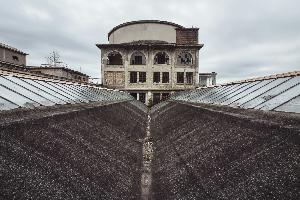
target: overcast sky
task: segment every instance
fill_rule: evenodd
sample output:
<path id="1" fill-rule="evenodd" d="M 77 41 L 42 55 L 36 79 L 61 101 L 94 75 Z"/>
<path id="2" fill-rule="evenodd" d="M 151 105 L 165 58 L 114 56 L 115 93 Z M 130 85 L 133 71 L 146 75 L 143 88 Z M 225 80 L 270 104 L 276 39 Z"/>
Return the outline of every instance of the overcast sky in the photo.
<path id="1" fill-rule="evenodd" d="M 0 42 L 10 45 L 28 53 L 27 60 L 27 65 L 39 65 L 46 62 L 45 58 L 54 50 L 60 53 L 63 61 L 75 70 L 79 70 L 93 77 L 100 77 L 100 51 L 94 44 L 99 43 L 107 43 L 107 33 L 116 25 L 129 21 L 148 19 L 154 19 L 174 22 L 187 27 L 199 27 L 199 41 L 205 45 L 200 51 L 200 72 L 210 72 L 214 71 L 218 73 L 218 83 L 289 71 L 300 70 L 300 0 L 294 0 L 190 0 L 180 1 L 164 0 L 0 0 Z"/>

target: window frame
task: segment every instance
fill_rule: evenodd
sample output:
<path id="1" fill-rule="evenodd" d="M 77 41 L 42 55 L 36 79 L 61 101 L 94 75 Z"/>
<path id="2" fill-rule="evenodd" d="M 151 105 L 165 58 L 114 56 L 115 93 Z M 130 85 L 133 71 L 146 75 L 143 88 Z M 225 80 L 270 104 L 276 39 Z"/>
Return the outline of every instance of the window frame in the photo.
<path id="1" fill-rule="evenodd" d="M 161 52 L 157 52 L 154 57 L 154 65 L 170 65 L 170 58 L 168 54 L 164 51 L 159 51 Z M 165 59 L 165 62 L 163 63 L 159 63 L 158 61 L 158 57 L 160 54 L 164 55 Z"/>
<path id="2" fill-rule="evenodd" d="M 138 76 L 137 78 L 138 74 L 136 71 L 130 71 L 132 72 L 128 72 L 130 73 L 129 82 L 130 83 L 138 83 Z M 135 79 L 135 82 L 133 82 L 133 79 Z M 134 75 L 135 73 L 135 77 Z"/>
<path id="3" fill-rule="evenodd" d="M 160 72 L 153 72 L 153 83 L 157 83 L 156 84 L 160 83 L 161 79 L 160 81 Z M 158 78 L 157 82 L 156 79 L 156 78 Z"/>
<path id="4" fill-rule="evenodd" d="M 185 75 L 186 80 L 186 84 L 191 84 L 192 86 L 194 79 L 194 73 L 192 72 L 186 72 Z M 189 75 L 192 74 L 190 75 L 192 76 L 188 77 L 188 73 Z M 190 77 L 192 79 L 189 79 Z M 190 80 L 192 81 L 187 81 Z"/>
<path id="5" fill-rule="evenodd" d="M 177 72 L 176 75 L 176 83 L 179 84 L 184 84 L 184 72 Z M 179 82 L 179 74 L 183 76 L 181 77 L 180 78 L 181 80 L 182 78 L 182 83 L 181 81 Z"/>
<path id="6" fill-rule="evenodd" d="M 189 66 L 194 64 L 194 61 L 192 53 L 188 51 L 180 51 L 177 55 L 177 65 L 184 65 Z M 190 59 L 190 63 L 182 62 L 182 56 L 184 55 L 189 55 Z M 180 62 L 179 60 L 180 58 Z"/>
<path id="7" fill-rule="evenodd" d="M 139 51 L 136 51 L 132 53 L 130 57 L 130 65 L 146 65 L 146 58 L 145 54 Z M 135 58 L 137 57 L 141 57 L 141 63 L 136 63 L 136 62 Z"/>
<path id="8" fill-rule="evenodd" d="M 146 83 L 147 81 L 147 73 L 145 72 L 138 72 L 139 79 L 138 80 L 139 83 Z M 143 78 L 143 81 L 140 80 Z M 144 74 L 144 76 L 142 75 L 140 74 Z"/>
<path id="9" fill-rule="evenodd" d="M 115 65 L 122 66 L 123 64 L 123 57 L 121 53 L 117 51 L 111 51 L 113 52 L 109 52 L 107 55 L 107 60 L 106 65 L 112 66 Z M 116 54 L 120 55 L 120 60 L 118 60 L 122 62 L 111 64 L 111 62 L 109 58 L 111 54 Z"/>
<path id="10" fill-rule="evenodd" d="M 162 72 L 162 83 L 170 83 L 170 73 L 168 72 Z M 166 78 L 164 75 L 166 75 L 167 74 L 167 81 L 165 81 L 165 77 Z"/>

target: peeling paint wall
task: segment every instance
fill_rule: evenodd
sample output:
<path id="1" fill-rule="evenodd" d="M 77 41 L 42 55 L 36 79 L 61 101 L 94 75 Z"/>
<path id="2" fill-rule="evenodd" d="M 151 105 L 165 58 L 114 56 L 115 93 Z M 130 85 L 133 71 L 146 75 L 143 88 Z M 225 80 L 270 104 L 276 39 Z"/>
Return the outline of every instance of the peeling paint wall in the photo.
<path id="1" fill-rule="evenodd" d="M 129 42 L 141 40 L 158 40 L 165 41 L 171 43 L 175 43 L 176 41 L 176 33 L 175 26 L 163 24 L 153 23 L 146 23 L 144 24 L 132 24 L 118 29 L 111 34 L 109 38 L 109 43 L 112 44 L 116 44 Z"/>

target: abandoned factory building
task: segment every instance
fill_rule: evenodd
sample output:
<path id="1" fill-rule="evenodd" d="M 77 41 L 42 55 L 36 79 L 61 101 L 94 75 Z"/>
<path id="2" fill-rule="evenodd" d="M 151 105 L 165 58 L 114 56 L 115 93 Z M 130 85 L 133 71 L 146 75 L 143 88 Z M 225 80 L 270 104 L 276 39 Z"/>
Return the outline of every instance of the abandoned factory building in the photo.
<path id="1" fill-rule="evenodd" d="M 101 50 L 101 73 L 103 84 L 105 87 L 123 90 L 128 92 L 137 99 L 147 104 L 149 102 L 157 103 L 166 98 L 173 92 L 190 89 L 194 89 L 199 85 L 198 68 L 199 70 L 198 57 L 199 51 L 204 45 L 198 43 L 198 28 L 186 28 L 180 25 L 170 22 L 154 20 L 142 20 L 140 21 L 134 21 L 121 24 L 113 28 L 108 34 L 108 38 L 109 44 L 99 44 L 95 45 Z"/>

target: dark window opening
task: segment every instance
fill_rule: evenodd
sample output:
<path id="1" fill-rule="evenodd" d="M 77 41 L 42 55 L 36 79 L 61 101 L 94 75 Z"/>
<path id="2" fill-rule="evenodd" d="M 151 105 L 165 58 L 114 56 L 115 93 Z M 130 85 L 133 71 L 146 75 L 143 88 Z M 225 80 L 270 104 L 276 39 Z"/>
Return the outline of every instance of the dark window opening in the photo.
<path id="1" fill-rule="evenodd" d="M 146 93 L 139 93 L 139 101 L 142 101 L 140 102 L 145 103 L 146 97 Z"/>
<path id="2" fill-rule="evenodd" d="M 116 52 L 111 52 L 111 54 L 110 52 L 108 56 L 108 60 L 107 64 L 110 65 L 121 65 L 123 64 L 122 59 L 122 57 L 120 53 Z"/>
<path id="3" fill-rule="evenodd" d="M 193 72 L 186 72 L 186 83 L 188 84 L 192 84 L 193 82 Z"/>
<path id="4" fill-rule="evenodd" d="M 160 72 L 154 72 L 153 75 L 153 83 L 159 83 L 160 81 Z"/>
<path id="5" fill-rule="evenodd" d="M 162 83 L 169 83 L 169 72 L 163 72 L 162 75 Z"/>
<path id="6" fill-rule="evenodd" d="M 153 105 L 154 105 L 160 102 L 160 93 L 153 93 Z"/>
<path id="7" fill-rule="evenodd" d="M 177 83 L 184 83 L 184 72 L 177 72 Z"/>
<path id="8" fill-rule="evenodd" d="M 146 81 L 146 72 L 139 72 L 139 82 L 141 83 L 145 83 Z"/>
<path id="9" fill-rule="evenodd" d="M 132 95 L 137 101 L 137 93 L 130 93 L 131 97 Z"/>
<path id="10" fill-rule="evenodd" d="M 178 55 L 177 62 L 179 64 L 188 65 L 192 64 L 192 55 L 188 52 L 182 52 Z"/>
<path id="11" fill-rule="evenodd" d="M 169 64 L 169 56 L 164 52 L 160 52 L 155 55 L 154 64 Z"/>
<path id="12" fill-rule="evenodd" d="M 146 63 L 146 59 L 143 53 L 139 52 L 136 52 L 132 54 L 130 63 L 132 64 L 130 65 L 145 65 Z"/>
<path id="13" fill-rule="evenodd" d="M 167 100 L 170 94 L 168 93 L 162 93 L 162 101 L 166 100 L 166 98 Z"/>
<path id="14" fill-rule="evenodd" d="M 137 72 L 130 72 L 130 83 L 137 83 Z"/>
<path id="15" fill-rule="evenodd" d="M 19 61 L 19 60 L 18 56 L 12 56 L 13 60 L 15 61 Z"/>

